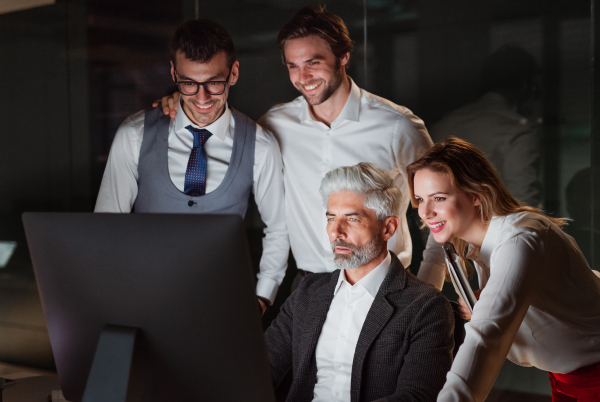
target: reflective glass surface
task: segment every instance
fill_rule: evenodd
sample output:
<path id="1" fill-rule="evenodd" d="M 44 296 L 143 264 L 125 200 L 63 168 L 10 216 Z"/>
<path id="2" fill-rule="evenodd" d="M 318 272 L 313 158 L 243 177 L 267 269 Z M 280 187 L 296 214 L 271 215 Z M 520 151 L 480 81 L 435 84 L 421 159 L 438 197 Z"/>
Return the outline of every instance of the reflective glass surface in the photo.
<path id="1" fill-rule="evenodd" d="M 53 365 L 45 331 L 20 216 L 23 211 L 92 211 L 114 135 L 127 116 L 150 107 L 153 101 L 177 90 L 170 73 L 169 42 L 178 25 L 189 18 L 210 18 L 222 23 L 233 37 L 240 65 L 240 79 L 230 91 L 228 104 L 256 120 L 275 104 L 290 101 L 299 95 L 290 81 L 276 42 L 278 31 L 302 6 L 319 2 L 299 0 L 224 0 L 212 2 L 189 0 L 74 0 L 0 14 L 0 128 L 0 241 L 17 241 L 16 252 L 0 272 L 0 285 L 17 295 L 21 289 L 35 307 L 23 314 L 0 315 L 0 331 L 5 322 L 12 340 L 23 337 L 13 327 L 26 324 L 42 332 L 39 352 L 14 355 L 0 343 L 0 360 L 49 367 Z M 344 20 L 355 43 L 348 72 L 359 87 L 412 110 L 426 125 L 436 142 L 451 134 L 471 140 L 489 155 L 508 187 L 523 200 L 553 216 L 573 219 L 565 229 L 576 241 L 590 264 L 598 270 L 600 260 L 593 258 L 592 234 L 600 229 L 600 224 L 592 219 L 593 194 L 600 191 L 600 175 L 590 167 L 593 159 L 591 47 L 593 38 L 590 14 L 591 1 L 541 0 L 524 1 L 500 0 L 480 2 L 459 0 L 331 0 L 325 6 Z M 498 378 L 497 387 L 547 394 L 547 384 L 538 375 L 516 370 Z M 261 253 L 262 223 L 254 203 L 246 217 L 252 256 L 257 268 Z M 415 211 L 408 211 L 414 248 L 411 272 L 417 273 L 427 235 Z M 287 295 L 296 272 L 293 258 L 275 307 L 269 311 L 265 323 L 273 318 Z M 513 80 L 513 86 L 496 87 L 497 80 Z M 495 147 L 502 135 L 510 139 Z M 455 297 L 451 289 L 444 289 L 449 298 Z"/>

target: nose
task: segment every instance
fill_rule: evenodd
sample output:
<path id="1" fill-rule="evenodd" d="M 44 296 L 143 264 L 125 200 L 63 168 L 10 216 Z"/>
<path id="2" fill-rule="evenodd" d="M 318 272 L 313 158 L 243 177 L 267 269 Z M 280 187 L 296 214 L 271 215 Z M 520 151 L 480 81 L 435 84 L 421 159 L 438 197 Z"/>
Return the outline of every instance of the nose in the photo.
<path id="1" fill-rule="evenodd" d="M 309 82 L 312 78 L 312 74 L 310 70 L 306 68 L 301 68 L 300 77 L 301 82 L 305 84 Z"/>
<path id="2" fill-rule="evenodd" d="M 328 221 L 327 229 L 329 234 L 330 240 L 332 242 L 338 239 L 344 239 L 346 236 L 345 224 L 343 221 L 339 220 Z"/>
<path id="3" fill-rule="evenodd" d="M 436 213 L 431 202 L 424 200 L 419 204 L 418 213 L 419 211 L 419 216 L 424 220 L 429 220 L 435 217 Z"/>
<path id="4" fill-rule="evenodd" d="M 200 102 L 198 103 L 203 103 L 207 102 L 211 99 L 211 95 L 207 92 L 206 91 L 203 85 L 200 85 L 198 93 L 194 96 L 196 101 Z"/>

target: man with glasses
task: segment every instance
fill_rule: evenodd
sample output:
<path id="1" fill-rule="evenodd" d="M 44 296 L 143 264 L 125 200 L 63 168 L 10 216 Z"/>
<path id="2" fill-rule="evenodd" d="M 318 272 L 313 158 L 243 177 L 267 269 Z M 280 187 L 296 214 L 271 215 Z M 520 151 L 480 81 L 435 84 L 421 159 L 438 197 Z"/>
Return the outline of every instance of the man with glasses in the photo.
<path id="1" fill-rule="evenodd" d="M 346 72 L 354 45 L 342 18 L 319 6 L 305 6 L 279 31 L 278 42 L 283 62 L 289 72 L 290 81 L 302 95 L 290 102 L 273 106 L 258 122 L 275 135 L 280 147 L 284 166 L 285 208 L 291 246 L 299 271 L 292 285 L 293 290 L 307 274 L 334 271 L 333 255 L 321 219 L 323 210 L 318 189 L 320 181 L 328 170 L 370 161 L 388 172 L 402 193 L 407 194 L 406 166 L 417 159 L 433 144 L 423 122 L 408 109 L 359 88 Z M 409 267 L 412 257 L 412 245 L 406 214 L 409 200 L 406 196 L 401 203 L 398 230 L 388 243 L 390 249 L 396 253 L 403 266 Z M 441 249 L 430 236 L 419 271 L 419 279 L 434 284 L 440 283 L 440 255 Z M 164 97 L 162 102 L 164 113 L 175 113 L 178 96 Z"/>
<path id="2" fill-rule="evenodd" d="M 257 291 L 258 300 L 263 312 L 272 303 L 286 270 L 289 245 L 283 202 L 282 162 L 279 148 L 274 137 L 240 112 L 228 107 L 227 99 L 230 88 L 239 78 L 239 67 L 231 37 L 220 24 L 206 19 L 185 22 L 176 32 L 171 43 L 171 74 L 181 94 L 181 106 L 173 118 L 164 115 L 160 108 L 141 111 L 127 118 L 119 128 L 112 145 L 94 212 L 126 213 L 131 212 L 164 213 L 236 214 L 244 217 L 252 190 L 262 219 L 266 225 Z"/>

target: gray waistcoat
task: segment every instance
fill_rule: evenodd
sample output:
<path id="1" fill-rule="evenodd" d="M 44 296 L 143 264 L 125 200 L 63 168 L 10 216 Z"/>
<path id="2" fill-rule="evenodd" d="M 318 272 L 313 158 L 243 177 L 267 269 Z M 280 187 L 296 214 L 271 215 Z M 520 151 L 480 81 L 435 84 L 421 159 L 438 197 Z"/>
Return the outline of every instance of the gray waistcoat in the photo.
<path id="1" fill-rule="evenodd" d="M 256 124 L 246 116 L 235 110 L 231 109 L 235 122 L 235 128 L 232 153 L 229 166 L 222 182 L 215 190 L 202 196 L 192 196 L 186 195 L 177 188 L 170 179 L 168 168 L 168 141 L 170 118 L 163 114 L 161 107 L 146 110 L 145 117 L 143 138 L 138 166 L 138 194 L 134 204 L 134 212 L 155 213 L 235 214 L 239 215 L 243 218 L 246 212 L 249 196 L 252 189 L 256 132 Z"/>

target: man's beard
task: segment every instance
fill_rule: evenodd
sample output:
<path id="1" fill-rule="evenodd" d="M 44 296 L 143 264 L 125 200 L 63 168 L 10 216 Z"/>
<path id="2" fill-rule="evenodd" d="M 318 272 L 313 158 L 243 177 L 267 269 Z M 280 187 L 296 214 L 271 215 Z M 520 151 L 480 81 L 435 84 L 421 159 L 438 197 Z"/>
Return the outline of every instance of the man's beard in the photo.
<path id="1" fill-rule="evenodd" d="M 343 78 L 343 75 L 339 66 L 337 66 L 337 70 L 332 76 L 329 82 L 323 82 L 324 87 L 322 92 L 318 99 L 309 99 L 302 90 L 301 92 L 306 101 L 313 106 L 321 104 L 330 98 L 333 94 L 340 86 Z"/>
<path id="2" fill-rule="evenodd" d="M 369 242 L 361 246 L 357 246 L 339 239 L 331 243 L 332 249 L 334 253 L 334 262 L 338 268 L 343 269 L 348 269 L 348 270 L 357 268 L 368 263 L 377 257 L 382 252 L 383 244 L 381 233 L 378 231 L 376 236 L 372 238 Z M 351 249 L 354 252 L 350 255 L 346 254 L 335 254 L 335 248 L 337 246 Z"/>

